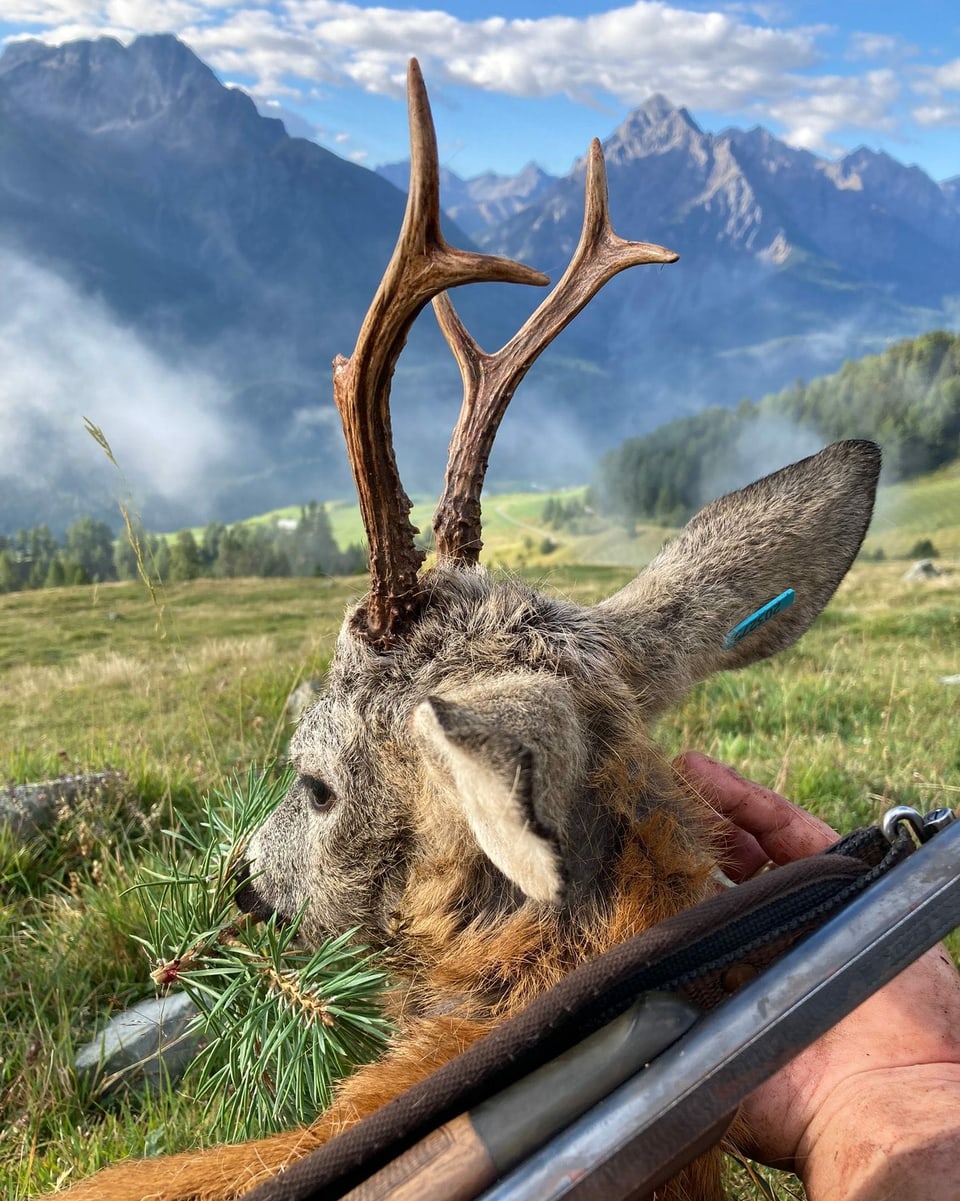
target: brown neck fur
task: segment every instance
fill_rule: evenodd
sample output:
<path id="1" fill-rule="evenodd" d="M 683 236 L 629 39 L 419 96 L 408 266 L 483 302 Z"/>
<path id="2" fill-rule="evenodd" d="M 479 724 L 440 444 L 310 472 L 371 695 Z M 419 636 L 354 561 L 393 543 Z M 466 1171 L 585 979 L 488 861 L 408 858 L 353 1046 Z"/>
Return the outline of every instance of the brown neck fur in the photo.
<path id="1" fill-rule="evenodd" d="M 524 899 L 480 856 L 459 850 L 430 856 L 414 869 L 402 902 L 391 960 L 404 983 L 393 999 L 404 1017 L 443 1012 L 481 1021 L 510 1016 L 583 963 L 703 898 L 715 859 L 704 852 L 712 844 L 710 812 L 683 788 L 668 765 L 652 752 L 645 736 L 634 740 L 635 755 L 609 755 L 593 784 L 622 818 L 622 837 L 615 857 L 584 902 L 557 910 Z"/>

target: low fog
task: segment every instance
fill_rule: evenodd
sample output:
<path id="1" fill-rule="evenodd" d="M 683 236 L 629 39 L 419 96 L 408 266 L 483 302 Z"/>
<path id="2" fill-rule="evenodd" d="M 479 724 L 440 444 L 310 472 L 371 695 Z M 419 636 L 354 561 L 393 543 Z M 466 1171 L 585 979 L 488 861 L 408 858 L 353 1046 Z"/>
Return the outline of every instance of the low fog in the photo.
<path id="1" fill-rule="evenodd" d="M 811 428 L 798 425 L 786 419 L 761 413 L 747 423 L 732 449 L 725 451 L 722 461 L 704 470 L 702 477 L 700 503 L 704 504 L 715 498 L 735 490 L 759 478 L 821 450 L 828 440 Z"/>
<path id="2" fill-rule="evenodd" d="M 226 416 L 227 397 L 211 375 L 186 363 L 176 366 L 164 361 L 131 330 L 122 328 L 101 302 L 74 289 L 59 276 L 6 250 L 0 250 L 0 277 L 5 281 L 0 297 L 0 458 L 0 480 L 5 508 L 19 508 L 15 498 L 66 493 L 78 484 L 102 506 L 125 491 L 121 478 L 83 426 L 85 416 L 104 431 L 137 505 L 149 504 L 158 512 L 204 512 L 212 497 L 211 479 L 241 458 L 242 432 Z M 27 514 L 20 523 L 32 524 Z"/>
<path id="3" fill-rule="evenodd" d="M 290 456 L 286 471 L 270 460 L 276 451 L 238 420 L 221 348 L 167 358 L 135 331 L 121 325 L 107 306 L 50 270 L 7 249 L 0 249 L 0 270 L 5 283 L 0 299 L 0 412 L 0 491 L 7 530 L 45 520 L 61 527 L 85 513 L 118 523 L 117 499 L 130 500 L 152 528 L 173 528 L 217 517 L 232 520 L 273 505 L 350 495 L 341 430 L 326 378 L 317 380 L 318 406 L 296 411 L 276 435 Z M 536 381 L 536 370 L 519 391 L 500 431 L 492 468 L 503 486 L 534 487 L 589 480 L 600 439 L 585 436 L 572 416 L 559 410 L 552 389 Z M 444 347 L 444 369 L 406 375 L 402 360 L 394 392 L 394 428 L 401 471 L 410 491 L 437 492 L 441 486 L 447 445 L 460 403 L 459 374 Z M 304 463 L 314 448 L 343 464 L 342 474 L 313 473 Z M 119 473 L 85 429 L 85 417 L 103 430 L 119 465 Z M 422 315 L 412 346 L 439 342 L 430 310 Z"/>
<path id="4" fill-rule="evenodd" d="M 214 519 L 234 521 L 277 506 L 352 496 L 342 436 L 326 370 L 317 371 L 315 405 L 286 403 L 303 392 L 302 369 L 282 368 L 253 340 L 243 346 L 263 372 L 240 372 L 268 407 L 247 404 L 246 412 L 261 415 L 258 429 L 238 414 L 245 386 L 236 381 L 238 357 L 221 346 L 179 351 L 172 358 L 149 345 L 144 334 L 122 326 L 103 302 L 10 250 L 0 250 L 0 271 L 5 282 L 0 298 L 0 455 L 0 531 L 47 521 L 57 534 L 80 515 L 91 515 L 118 524 L 117 499 L 130 500 L 150 529 L 173 529 Z M 566 332 L 523 381 L 504 418 L 490 462 L 488 491 L 526 490 L 589 482 L 601 453 L 629 437 L 717 402 L 717 377 L 752 374 L 742 353 L 725 355 L 712 372 L 693 355 L 686 359 L 634 333 L 633 345 L 623 347 L 632 382 L 617 381 L 578 355 Z M 422 314 L 397 371 L 392 407 L 397 457 L 409 493 L 435 496 L 441 488 L 447 445 L 459 405 L 461 380 L 429 309 Z M 820 448 L 824 441 L 816 432 L 764 417 L 744 434 L 734 454 L 705 474 L 703 502 Z M 839 322 L 829 331 L 787 341 L 783 367 L 806 354 L 808 379 L 820 373 L 827 359 L 866 334 L 860 323 Z M 102 429 L 121 468 L 119 473 L 84 428 L 84 417 Z"/>

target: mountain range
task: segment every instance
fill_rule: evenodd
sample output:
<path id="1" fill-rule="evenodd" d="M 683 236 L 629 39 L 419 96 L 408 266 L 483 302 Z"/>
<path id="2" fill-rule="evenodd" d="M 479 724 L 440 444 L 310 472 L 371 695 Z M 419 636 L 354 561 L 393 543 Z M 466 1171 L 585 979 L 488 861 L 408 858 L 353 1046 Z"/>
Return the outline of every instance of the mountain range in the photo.
<path id="1" fill-rule="evenodd" d="M 534 162 L 530 162 L 515 176 L 487 172 L 469 179 L 463 179 L 446 166 L 440 166 L 440 188 L 444 212 L 473 238 L 479 238 L 511 217 L 534 204 L 558 182 L 558 178 L 547 173 Z M 408 189 L 410 164 L 408 160 L 377 166 L 376 172 L 404 191 Z"/>
<path id="2" fill-rule="evenodd" d="M 0 291 L 0 397 L 9 422 L 0 437 L 0 529 L 110 511 L 115 478 L 96 446 L 82 435 L 81 412 L 103 430 L 149 524 L 175 526 L 214 517 L 230 520 L 270 506 L 345 493 L 350 485 L 328 381 L 332 356 L 349 351 L 402 219 L 408 164 L 369 171 L 286 131 L 170 35 L 152 35 L 124 45 L 107 38 L 52 47 L 33 41 L 13 42 L 0 57 L 0 264 L 9 285 Z M 494 453 L 490 477 L 530 484 L 586 474 L 594 454 L 669 417 L 742 398 L 835 368 L 843 358 L 882 348 L 895 338 L 960 320 L 960 176 L 938 184 L 917 168 L 862 148 L 835 162 L 789 147 L 762 128 L 705 133 L 686 110 L 657 95 L 635 110 L 604 143 L 614 226 L 624 236 L 668 244 L 682 255 L 670 269 L 630 271 L 616 278 L 547 352 L 515 399 Z M 584 160 L 559 180 L 531 164 L 515 178 L 489 174 L 466 181 L 445 170 L 441 189 L 449 241 L 522 259 L 558 278 L 580 235 Z M 394 409 L 398 456 L 409 488 L 436 489 L 458 400 L 459 376 L 431 321 L 419 322 L 397 371 Z M 458 307 L 483 346 L 501 345 L 541 297 L 525 290 L 493 285 L 457 296 Z"/>

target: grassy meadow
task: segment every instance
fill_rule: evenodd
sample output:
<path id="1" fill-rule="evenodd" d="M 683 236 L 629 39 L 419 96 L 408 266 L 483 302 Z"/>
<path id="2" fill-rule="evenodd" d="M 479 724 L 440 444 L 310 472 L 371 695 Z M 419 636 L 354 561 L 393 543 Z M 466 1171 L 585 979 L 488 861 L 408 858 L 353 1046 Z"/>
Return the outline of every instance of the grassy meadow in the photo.
<path id="1" fill-rule="evenodd" d="M 105 1018 L 152 991 L 146 954 L 133 938 L 143 919 L 132 885 L 145 850 L 161 848 L 181 817 L 197 814 L 200 797 L 242 767 L 277 756 L 291 732 L 283 706 L 299 681 L 322 674 L 345 604 L 363 588 L 363 580 L 197 580 L 166 588 L 154 602 L 141 585 L 117 584 L 0 595 L 0 780 L 15 784 L 71 772 L 114 769 L 121 777 L 104 798 L 62 815 L 55 830 L 25 847 L 0 834 L 0 999 L 6 1023 L 0 1070 L 0 1198 L 17 1199 L 51 1190 L 122 1156 L 168 1152 L 216 1140 L 216 1133 L 185 1090 L 143 1103 L 128 1099 L 102 1106 L 79 1093 L 71 1075 L 72 1049 L 90 1038 Z M 703 749 L 814 810 L 843 831 L 873 820 L 890 804 L 960 804 L 960 687 L 939 681 L 960 671 L 960 464 L 931 477 L 884 492 L 867 549 L 884 549 L 886 561 L 859 561 L 820 621 L 796 647 L 769 662 L 707 681 L 660 727 L 666 750 Z M 486 556 L 585 604 L 620 587 L 670 533 L 660 527 L 565 534 L 547 531 L 539 521 L 545 496 L 494 496 L 486 501 Z M 950 573 L 925 583 L 903 583 L 904 554 L 921 537 L 931 537 Z M 735 1196 L 800 1196 L 798 1186 L 741 1178 Z M 331 511 L 340 540 L 357 540 L 354 510 L 338 505 Z M 548 532 L 557 546 L 547 555 L 538 551 Z"/>

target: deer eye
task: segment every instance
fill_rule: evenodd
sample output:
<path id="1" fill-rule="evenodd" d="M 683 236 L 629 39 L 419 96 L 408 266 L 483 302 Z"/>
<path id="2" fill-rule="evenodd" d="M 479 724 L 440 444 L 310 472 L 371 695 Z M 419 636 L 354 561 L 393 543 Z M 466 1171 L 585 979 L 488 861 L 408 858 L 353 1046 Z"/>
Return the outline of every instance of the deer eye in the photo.
<path id="1" fill-rule="evenodd" d="M 301 776 L 301 783 L 313 808 L 319 812 L 326 812 L 332 807 L 335 797 L 329 786 L 320 778 L 309 776 Z"/>

